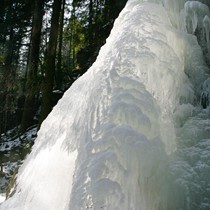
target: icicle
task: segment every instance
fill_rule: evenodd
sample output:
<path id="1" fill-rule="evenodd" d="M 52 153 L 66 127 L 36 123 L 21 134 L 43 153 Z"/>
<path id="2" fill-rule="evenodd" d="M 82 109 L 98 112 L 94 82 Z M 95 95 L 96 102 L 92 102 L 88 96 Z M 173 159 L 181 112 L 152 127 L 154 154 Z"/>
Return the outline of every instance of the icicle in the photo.
<path id="1" fill-rule="evenodd" d="M 210 20 L 209 16 L 205 15 L 205 16 L 203 20 L 203 24 L 205 31 L 205 33 L 207 44 L 208 53 L 210 53 L 210 37 L 209 39 L 210 33 Z"/>
<path id="2" fill-rule="evenodd" d="M 209 15 L 209 9 L 207 5 L 200 3 L 202 2 L 194 1 L 187 1 L 184 6 L 185 13 L 186 17 L 186 27 L 188 32 L 194 34 L 197 28 L 198 27 L 202 27 L 203 23 L 203 20 L 205 15 Z"/>

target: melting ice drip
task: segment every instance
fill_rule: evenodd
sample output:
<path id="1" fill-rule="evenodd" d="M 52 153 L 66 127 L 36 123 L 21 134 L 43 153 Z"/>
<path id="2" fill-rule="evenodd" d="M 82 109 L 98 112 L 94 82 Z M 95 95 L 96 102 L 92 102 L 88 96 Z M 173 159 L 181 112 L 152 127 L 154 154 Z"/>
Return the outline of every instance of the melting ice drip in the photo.
<path id="1" fill-rule="evenodd" d="M 200 2 L 170 1 L 151 1 L 129 0 L 116 22 L 107 43 L 102 48 L 96 61 L 86 74 L 79 78 L 66 93 L 43 124 L 33 149 L 18 174 L 16 191 L 14 195 L 0 206 L 0 210 L 77 210 L 81 209 L 134 210 L 202 210 L 210 208 L 210 187 L 209 183 L 210 175 L 210 125 L 208 109 L 203 110 L 199 105 L 200 86 L 208 76 L 208 69 L 204 61 L 203 53 L 194 35 L 198 33 L 208 62 L 208 51 L 210 22 L 208 6 Z"/>

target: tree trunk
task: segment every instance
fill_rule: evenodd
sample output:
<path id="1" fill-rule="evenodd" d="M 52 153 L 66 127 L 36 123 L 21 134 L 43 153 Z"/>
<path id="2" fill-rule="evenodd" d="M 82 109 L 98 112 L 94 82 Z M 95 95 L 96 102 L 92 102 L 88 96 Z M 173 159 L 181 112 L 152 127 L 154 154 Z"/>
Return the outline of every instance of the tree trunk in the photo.
<path id="1" fill-rule="evenodd" d="M 60 28 L 59 35 L 59 40 L 58 59 L 57 65 L 56 80 L 56 88 L 60 90 L 61 88 L 62 90 L 62 79 L 63 81 L 62 76 L 62 52 L 63 36 L 63 30 L 64 20 L 65 4 L 65 0 L 62 0 L 62 7 L 61 12 L 60 23 L 59 30 Z"/>
<path id="2" fill-rule="evenodd" d="M 35 97 L 38 93 L 39 92 L 38 87 L 38 80 L 37 75 L 39 60 L 39 54 L 41 38 L 41 32 L 43 16 L 43 12 L 44 0 L 36 0 L 34 9 L 33 18 L 31 37 L 31 45 L 29 58 L 28 69 L 26 87 L 26 91 L 25 100 L 22 119 L 21 124 L 21 132 L 23 132 L 31 125 L 32 125 L 36 109 L 35 104 Z"/>
<path id="3" fill-rule="evenodd" d="M 70 65 L 70 69 L 69 67 L 70 73 L 72 73 L 72 72 L 75 68 L 75 49 L 74 51 L 75 45 L 74 41 L 75 31 L 75 26 L 74 28 L 75 22 L 75 5 L 73 4 L 72 12 L 70 22 L 71 20 L 70 26 L 71 24 L 70 32 L 69 45 L 69 49 Z"/>
<path id="4" fill-rule="evenodd" d="M 44 81 L 43 86 L 42 94 L 41 113 L 39 125 L 40 126 L 43 121 L 47 116 L 50 112 L 52 108 L 52 102 L 51 102 L 55 73 L 55 66 L 56 50 L 59 26 L 59 17 L 61 9 L 61 6 L 62 0 L 54 0 L 53 7 L 52 17 L 50 35 L 49 41 L 47 49 L 46 62 L 46 69 Z"/>
<path id="5" fill-rule="evenodd" d="M 89 45 L 92 45 L 93 41 L 93 0 L 90 0 L 89 5 L 89 19 L 88 23 L 89 21 L 88 25 L 89 23 L 88 28 L 88 37 Z"/>
<path id="6" fill-rule="evenodd" d="M 10 81 L 11 82 L 12 69 L 12 65 L 14 53 L 14 30 L 15 29 L 11 28 L 9 34 L 9 40 L 6 42 L 5 47 L 6 49 L 4 63 L 5 64 L 2 68 L 2 76 L 0 82 L 0 89 L 1 87 L 0 96 L 0 134 L 6 131 L 7 125 L 7 115 L 9 111 L 9 98 L 11 97 L 10 93 L 11 87 Z"/>

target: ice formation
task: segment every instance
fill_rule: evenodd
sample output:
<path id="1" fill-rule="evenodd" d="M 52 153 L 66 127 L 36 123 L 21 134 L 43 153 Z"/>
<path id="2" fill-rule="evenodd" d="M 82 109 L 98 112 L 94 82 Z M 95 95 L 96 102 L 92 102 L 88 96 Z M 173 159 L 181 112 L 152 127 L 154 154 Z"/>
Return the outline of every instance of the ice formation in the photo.
<path id="1" fill-rule="evenodd" d="M 198 43 L 201 38 L 203 46 L 209 41 L 209 10 L 207 5 L 198 1 L 150 0 L 129 0 L 126 6 L 120 14 L 106 43 L 101 49 L 98 58 L 86 74 L 79 78 L 65 94 L 42 125 L 32 151 L 18 173 L 16 191 L 13 196 L 6 201 L 0 206 L 0 210 L 78 210 L 82 209 L 133 210 L 205 210 L 210 209 L 210 128 L 209 109 L 202 109 L 199 103 L 202 84 L 208 77 L 209 70 L 205 63 L 202 50 Z M 196 39 L 195 33 L 201 34 Z"/>

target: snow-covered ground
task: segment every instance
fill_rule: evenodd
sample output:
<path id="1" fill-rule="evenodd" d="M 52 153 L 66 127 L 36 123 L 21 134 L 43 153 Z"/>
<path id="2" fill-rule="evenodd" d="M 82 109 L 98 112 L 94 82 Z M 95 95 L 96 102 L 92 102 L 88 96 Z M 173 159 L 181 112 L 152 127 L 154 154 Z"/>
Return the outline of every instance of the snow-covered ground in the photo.
<path id="1" fill-rule="evenodd" d="M 0 194 L 0 202 L 1 204 L 4 200 L 5 202 L 5 199 L 6 195 L 4 194 Z"/>
<path id="2" fill-rule="evenodd" d="M 18 172 L 16 193 L 0 206 L 0 210 L 63 210 L 98 209 L 143 210 L 205 210 L 210 209 L 209 190 L 210 171 L 209 154 L 210 143 L 209 108 L 203 109 L 200 105 L 200 96 L 202 92 L 202 85 L 208 77 L 209 70 L 202 55 L 204 51 L 207 61 L 209 56 L 208 47 L 202 50 L 197 41 L 203 46 L 207 46 L 209 39 L 208 27 L 209 7 L 197 1 L 173 0 L 153 0 L 149 1 L 129 0 L 126 6 L 115 23 L 111 34 L 106 43 L 102 48 L 96 61 L 85 75 L 79 78 L 65 94 L 42 125 L 32 151 Z M 198 41 L 194 33 L 201 34 Z"/>
<path id="3" fill-rule="evenodd" d="M 17 128 L 14 129 L 7 132 L 7 134 L 2 134 L 1 138 L 0 149 L 0 163 L 1 167 L 0 176 L 0 203 L 4 201 L 5 196 L 8 189 L 8 185 L 10 182 L 11 178 L 13 175 L 22 164 L 25 157 L 30 151 L 30 149 L 36 137 L 36 133 L 37 131 L 36 127 L 31 127 L 22 135 L 18 136 L 17 133 Z"/>

